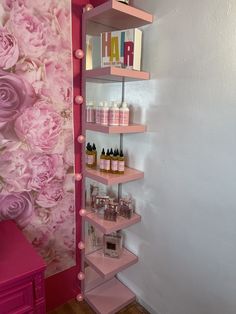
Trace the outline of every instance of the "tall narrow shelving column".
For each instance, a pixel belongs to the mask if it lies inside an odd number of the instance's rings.
[[[85,280],[82,280],[82,291],[86,300],[97,313],[102,314],[110,314],[115,313],[130,303],[135,300],[135,295],[115,277],[117,273],[138,262],[138,257],[124,248],[122,256],[118,259],[114,259],[104,256],[102,250],[98,250],[94,252],[86,254],[84,250],[82,252],[82,270],[85,274]],[[153,19],[152,15],[146,12],[130,6],[120,3],[115,0],[110,0],[105,3],[83,14],[82,23],[82,49],[86,52],[86,35],[100,35],[101,32],[115,30],[119,30],[138,27],[152,23]],[[86,81],[93,81],[101,83],[121,82],[122,86],[122,100],[124,97],[124,91],[125,81],[145,80],[149,79],[149,73],[141,71],[136,71],[112,67],[101,68],[90,70],[86,70],[86,59],[83,60],[82,81],[82,87],[84,99],[82,126],[82,134],[86,135],[86,130],[108,134],[120,134],[120,145],[123,146],[123,134],[134,133],[141,133],[146,131],[145,125],[132,124],[127,127],[104,127],[99,125],[86,123],[85,115]],[[143,179],[144,173],[138,170],[126,167],[124,175],[105,174],[95,169],[86,169],[85,162],[85,154],[83,154],[83,168],[82,209],[85,209],[86,202],[85,197],[85,179],[89,178],[106,185],[118,184],[120,196],[121,194],[121,184],[132,181]],[[79,211],[83,217],[82,232],[82,240],[85,244],[85,223],[87,222],[103,233],[106,234],[126,228],[141,221],[141,217],[136,214],[129,220],[119,216],[117,222],[106,221],[100,218],[94,213],[87,210]],[[85,144],[83,143],[83,147],[85,153]],[[85,268],[85,264],[90,266]]]

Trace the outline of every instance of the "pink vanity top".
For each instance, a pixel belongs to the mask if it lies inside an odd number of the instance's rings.
[[[17,227],[15,223],[11,221],[1,221],[0,224],[0,289],[6,284],[10,284],[12,282],[16,282],[20,278],[26,277],[34,274],[41,270],[43,270],[47,267],[41,257],[37,254],[30,243],[26,239],[22,233]]]

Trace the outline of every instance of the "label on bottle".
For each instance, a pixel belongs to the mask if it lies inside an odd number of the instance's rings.
[[[101,125],[108,125],[108,110],[101,110],[100,113],[100,121]]]
[[[89,165],[93,165],[95,161],[95,156],[93,155],[87,155],[87,164]]]
[[[120,172],[124,172],[125,168],[125,162],[123,161],[119,161],[118,164],[118,171]]]
[[[114,126],[118,126],[119,124],[119,110],[118,108],[116,109],[111,109],[109,112],[109,125]]]
[[[110,160],[104,160],[104,170],[109,171],[110,171]]]
[[[112,160],[111,163],[111,170],[115,172],[119,171],[118,170],[118,161],[116,160]]]
[[[100,124],[100,109],[96,109],[95,114],[95,122],[98,124]]]
[[[127,110],[120,110],[119,117],[119,122],[120,126],[128,126],[129,124],[129,111]]]
[[[104,159],[100,159],[100,170],[104,170],[105,166],[105,160]]]

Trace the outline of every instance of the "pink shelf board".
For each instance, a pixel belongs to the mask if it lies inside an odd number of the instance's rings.
[[[135,295],[124,285],[120,281],[114,278],[105,283],[90,291],[85,294],[85,299],[89,304],[95,311],[96,313],[101,314],[114,314],[129,304],[135,301]]]
[[[107,234],[123,229],[128,228],[128,227],[140,222],[141,221],[141,217],[140,215],[134,214],[131,219],[127,219],[123,217],[118,216],[117,222],[107,221],[99,217],[96,213],[92,212],[88,212],[84,218],[85,218],[85,220],[105,234]]]
[[[101,32],[105,31],[109,31],[111,28],[116,29],[124,29],[140,27],[149,24],[153,22],[153,16],[149,13],[140,9],[120,3],[115,0],[110,0],[90,11],[83,14],[83,17],[88,24],[93,24],[93,27],[87,25],[87,29],[89,34],[95,35]]]
[[[98,169],[94,169],[86,168],[85,172],[85,176],[90,178],[103,184],[108,186],[116,184],[124,183],[141,179],[143,179],[144,175],[144,173],[135,169],[126,167],[125,169],[125,173],[121,175],[117,174],[107,173],[100,172],[100,170]]]
[[[113,258],[105,256],[104,257],[103,249],[99,250],[96,251],[85,256],[85,261],[93,268],[105,279],[109,279],[114,277],[117,273],[133,265],[138,262],[138,257],[126,249],[124,247],[122,254],[119,258]]]
[[[148,80],[150,79],[150,75],[148,72],[131,70],[123,68],[113,67],[106,67],[102,68],[98,68],[90,70],[86,70],[85,72],[85,76],[88,81],[98,80],[98,82],[108,82],[108,83],[113,81],[116,82],[122,82],[123,80],[127,81],[144,80]]]
[[[109,134],[119,134],[138,133],[143,133],[146,131],[146,127],[145,125],[137,124],[131,124],[128,126],[105,126],[94,123],[86,123],[85,126],[86,130],[87,130],[104,133]]]

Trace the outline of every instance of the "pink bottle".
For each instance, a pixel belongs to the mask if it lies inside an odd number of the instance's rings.
[[[121,108],[119,110],[119,125],[122,126],[128,126],[129,124],[129,110],[128,106],[126,102],[123,102]]]
[[[109,125],[112,126],[119,126],[119,115],[120,109],[119,111],[118,104],[115,102],[114,102],[112,107],[110,108],[109,113]]]
[[[100,108],[100,124],[106,126],[108,125],[109,119],[109,110],[108,103],[109,102],[105,101],[103,107]]]
[[[86,122],[91,123],[95,123],[95,110],[94,105],[92,101],[90,101],[86,103]]]

